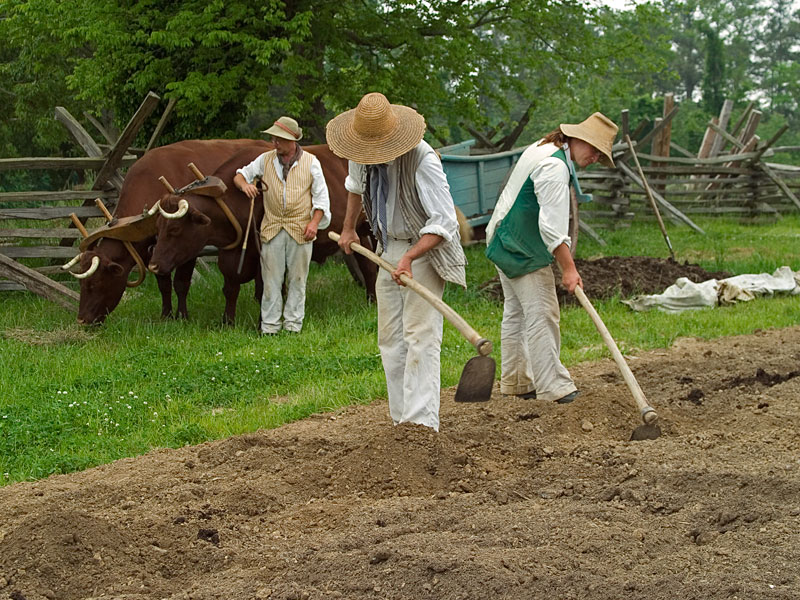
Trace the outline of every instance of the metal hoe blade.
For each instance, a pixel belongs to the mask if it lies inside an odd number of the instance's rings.
[[[490,399],[495,377],[496,367],[495,360],[488,356],[479,355],[468,360],[463,370],[456,390],[455,397],[455,402],[486,402]]]
[[[631,441],[653,440],[659,438],[661,434],[661,428],[656,424],[652,425],[648,424],[643,424],[636,427],[633,431],[630,440]]]

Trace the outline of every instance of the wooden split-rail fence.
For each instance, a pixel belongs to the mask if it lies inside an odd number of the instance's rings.
[[[76,310],[79,298],[73,278],[62,271],[61,266],[78,253],[76,246],[82,236],[69,216],[74,213],[83,225],[91,218],[98,228],[105,223],[104,213],[96,203],[98,197],[106,209],[112,212],[116,205],[123,180],[121,169],[128,167],[142,154],[155,145],[175,104],[173,100],[169,101],[145,149],[134,149],[131,145],[145,122],[159,104],[160,97],[150,91],[122,132],[116,137],[111,135],[90,115],[85,115],[100,131],[107,143],[98,144],[80,123],[63,107],[55,107],[55,118],[65,126],[87,156],[74,158],[43,157],[0,159],[0,171],[49,169],[94,172],[93,182],[89,188],[58,191],[0,192],[0,291],[26,289],[72,310]]]
[[[655,205],[664,219],[686,225],[700,233],[704,233],[692,218],[717,215],[731,215],[749,219],[765,217],[774,218],[785,212],[800,210],[800,167],[767,162],[776,152],[799,151],[800,147],[776,147],[785,127],[765,141],[756,134],[762,113],[749,104],[732,124],[733,102],[725,101],[719,116],[710,121],[700,148],[695,153],[677,145],[671,138],[673,120],[679,110],[670,94],[665,95],[662,117],[630,127],[628,110],[620,116],[620,137],[612,149],[617,169],[593,168],[578,173],[582,190],[593,195],[593,201],[579,206],[580,231],[604,245],[600,228],[627,227],[634,218],[656,219]],[[121,170],[133,163],[141,153],[154,146],[175,103],[170,100],[145,149],[139,150],[129,147],[142,126],[159,102],[157,94],[149,93],[120,136],[111,136],[89,115],[85,116],[96,126],[108,144],[99,145],[67,110],[57,106],[55,116],[69,131],[88,156],[81,158],[34,158],[0,159],[0,170],[57,169],[83,170],[96,172],[91,189],[0,193],[0,291],[27,289],[73,310],[78,299],[74,279],[64,274],[60,266],[75,255],[81,235],[69,218],[74,212],[80,220],[95,219],[96,228],[104,224],[103,212],[94,203],[98,197],[109,211],[115,207],[123,178]],[[502,177],[482,177],[493,162],[492,151],[504,160],[504,173],[525,148],[507,150],[509,136],[498,149],[490,147],[492,134],[480,137],[486,158],[473,165],[476,173],[464,173],[463,183],[450,181],[456,203],[476,223],[485,223],[494,206]]]
[[[622,227],[629,225],[633,218],[654,218],[645,187],[647,183],[663,217],[677,223],[683,223],[698,231],[702,231],[691,219],[699,216],[735,216],[747,220],[766,217],[775,218],[784,213],[800,210],[800,167],[768,162],[768,158],[779,152],[798,152],[800,147],[779,147],[775,145],[788,127],[783,127],[767,140],[762,140],[756,132],[762,115],[751,102],[731,125],[733,102],[726,99],[719,116],[710,121],[697,154],[681,147],[671,140],[672,122],[678,111],[671,94],[666,94],[664,102],[663,116],[652,123],[643,120],[634,130],[630,128],[628,111],[623,111],[620,120],[620,141],[614,144],[613,153],[617,169],[594,168],[578,175],[584,192],[593,193],[593,202],[581,206],[582,221],[593,226]],[[644,182],[636,166],[634,158],[640,161]],[[624,140],[627,135],[633,140],[633,149]]]

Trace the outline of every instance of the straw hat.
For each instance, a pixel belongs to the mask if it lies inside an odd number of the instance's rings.
[[[299,141],[302,137],[302,130],[298,125],[297,121],[287,116],[282,116],[269,128],[262,132],[273,136],[294,141]]]
[[[599,162],[609,167],[614,167],[612,156],[612,145],[618,131],[617,125],[607,117],[600,112],[596,112],[579,124],[560,124],[559,128],[566,136],[583,140],[599,150],[601,154]]]
[[[380,164],[388,162],[410,151],[422,140],[425,129],[425,118],[410,107],[391,104],[382,93],[367,93],[361,100],[356,108],[340,114],[328,123],[326,129],[327,142],[334,154],[361,164]]]

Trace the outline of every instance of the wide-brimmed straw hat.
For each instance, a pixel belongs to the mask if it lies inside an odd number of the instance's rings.
[[[422,140],[425,129],[425,118],[410,107],[391,104],[383,94],[375,92],[366,94],[361,100],[356,108],[340,114],[328,123],[326,129],[327,142],[334,154],[361,164],[381,164],[391,161],[411,150]]]
[[[607,117],[600,112],[596,112],[579,124],[562,124],[558,127],[566,136],[580,139],[590,144],[602,153],[598,161],[606,166],[614,168],[612,156],[612,145],[618,131],[617,125]]]
[[[297,121],[287,116],[282,116],[269,128],[263,131],[263,133],[293,141],[299,141],[302,137],[302,130],[298,125]]]

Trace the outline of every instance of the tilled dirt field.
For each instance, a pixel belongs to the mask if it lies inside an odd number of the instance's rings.
[[[0,599],[359,599],[717,599],[795,599],[800,597],[800,327],[710,341],[679,339],[671,350],[643,353],[628,362],[660,416],[664,434],[654,441],[627,441],[638,420],[630,394],[611,359],[571,368],[582,393],[570,406],[499,396],[482,405],[455,405],[452,388],[443,392],[441,433],[416,426],[391,426],[385,401],[319,416],[273,430],[175,450],[161,450],[80,473],[0,488]]]

